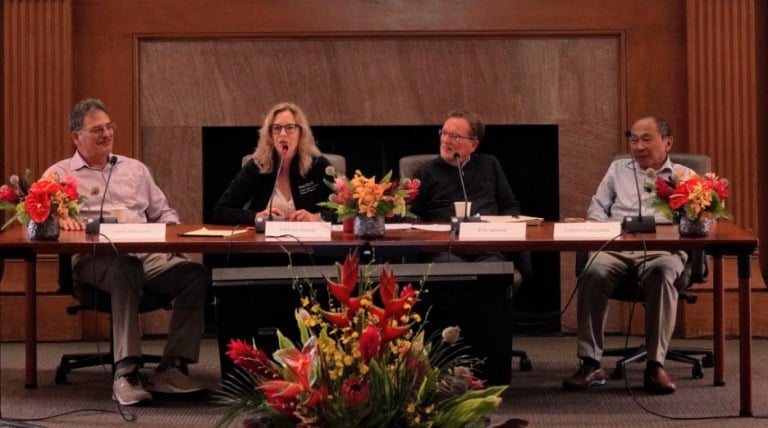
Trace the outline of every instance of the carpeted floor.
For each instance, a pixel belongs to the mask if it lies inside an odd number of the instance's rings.
[[[733,339],[728,341],[727,385],[723,387],[712,387],[712,369],[705,369],[705,379],[692,380],[690,367],[670,362],[667,367],[678,383],[678,391],[670,396],[650,396],[641,390],[643,364],[633,365],[628,370],[628,388],[624,381],[609,381],[608,385],[583,392],[565,392],[560,386],[561,379],[571,374],[576,368],[574,337],[520,337],[515,340],[515,348],[527,350],[533,363],[533,371],[521,373],[515,365],[512,381],[501,406],[492,416],[492,425],[500,424],[510,418],[521,418],[529,421],[531,427],[574,426],[590,427],[595,426],[649,427],[662,426],[689,427],[735,427],[768,426],[768,339],[754,340],[754,418],[739,418],[737,344]],[[61,354],[68,352],[97,351],[95,343],[44,343],[39,346],[39,388],[27,391],[23,385],[23,345],[18,343],[1,343],[0,348],[2,392],[0,407],[2,419],[24,419],[28,424],[51,427],[99,427],[125,424],[137,427],[173,426],[202,427],[215,426],[220,418],[220,411],[210,400],[210,396],[174,397],[158,397],[146,406],[122,408],[122,416],[110,396],[111,375],[106,369],[94,368],[72,371],[67,385],[55,385],[53,376]],[[215,340],[205,339],[200,364],[191,367],[193,373],[215,390],[219,380],[218,351]],[[710,340],[674,340],[675,345],[706,347],[712,345]],[[144,342],[145,351],[158,353],[164,342],[153,340]],[[624,339],[609,338],[610,346],[622,346]],[[658,416],[653,413],[681,420],[675,420]]]

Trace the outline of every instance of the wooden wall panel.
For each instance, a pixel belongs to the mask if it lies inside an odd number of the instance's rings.
[[[755,20],[755,0],[722,1],[718,0],[689,0],[687,19],[689,93],[689,144],[692,151],[709,154],[712,158],[713,169],[719,174],[729,179],[731,184],[731,195],[729,208],[738,224],[757,233],[758,229],[757,193],[758,145],[757,130],[756,71],[755,29],[758,24]]]
[[[72,9],[71,0],[28,1],[24,0],[9,0],[3,2],[3,131],[2,182],[6,182],[8,174],[23,173],[23,168],[30,168],[34,174],[41,174],[46,167],[62,157],[65,152],[71,153],[71,143],[68,151],[62,151],[59,142],[68,140],[66,116],[71,107],[72,91]]]

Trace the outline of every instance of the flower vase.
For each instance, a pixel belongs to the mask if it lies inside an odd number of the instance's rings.
[[[384,216],[377,216],[373,217],[361,216],[360,215],[355,217],[354,226],[354,233],[356,237],[365,239],[378,238],[384,237],[385,231],[385,220]]]
[[[45,221],[41,223],[30,221],[28,225],[28,235],[30,240],[43,241],[54,241],[58,240],[60,231],[58,223],[51,215]]]
[[[679,220],[678,227],[680,236],[691,237],[701,237],[708,236],[710,231],[711,225],[713,220],[711,218],[691,220],[685,215],[681,215]]]

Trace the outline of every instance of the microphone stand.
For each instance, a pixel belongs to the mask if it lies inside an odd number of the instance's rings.
[[[475,222],[480,221],[479,217],[475,218],[469,216],[469,210],[468,208],[469,202],[463,175],[464,177],[463,165],[460,159],[460,155],[458,152],[454,152],[453,157],[457,163],[459,176],[464,200],[464,214],[462,219],[457,216],[452,216],[450,225],[452,233],[457,233],[460,227],[460,223],[465,222]]]
[[[117,157],[113,155],[109,160],[110,168],[106,182],[100,206],[99,217],[97,221],[89,221],[86,225],[86,234],[100,234],[100,224],[105,222],[104,214],[103,209],[108,188],[115,165],[117,161]]]
[[[656,229],[655,218],[654,216],[642,216],[642,197],[637,180],[636,163],[630,144],[629,150],[633,174],[633,178],[635,185],[638,198],[638,214],[636,217],[632,216],[626,216],[622,222],[622,230],[627,233],[655,233]],[[625,137],[629,145],[631,137],[631,133],[628,129],[625,133]]]

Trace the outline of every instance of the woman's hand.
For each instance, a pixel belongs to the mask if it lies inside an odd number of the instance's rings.
[[[270,209],[268,208],[266,209],[256,213],[254,220],[255,222],[256,218],[262,217],[260,218],[265,218],[269,217],[270,213]],[[277,208],[272,208],[271,210],[272,216],[284,216],[284,212],[281,210]]]
[[[311,213],[307,211],[302,209],[303,210],[298,210],[291,214],[288,218],[289,221],[300,221],[304,222],[313,221],[321,221],[321,217],[319,213]]]

